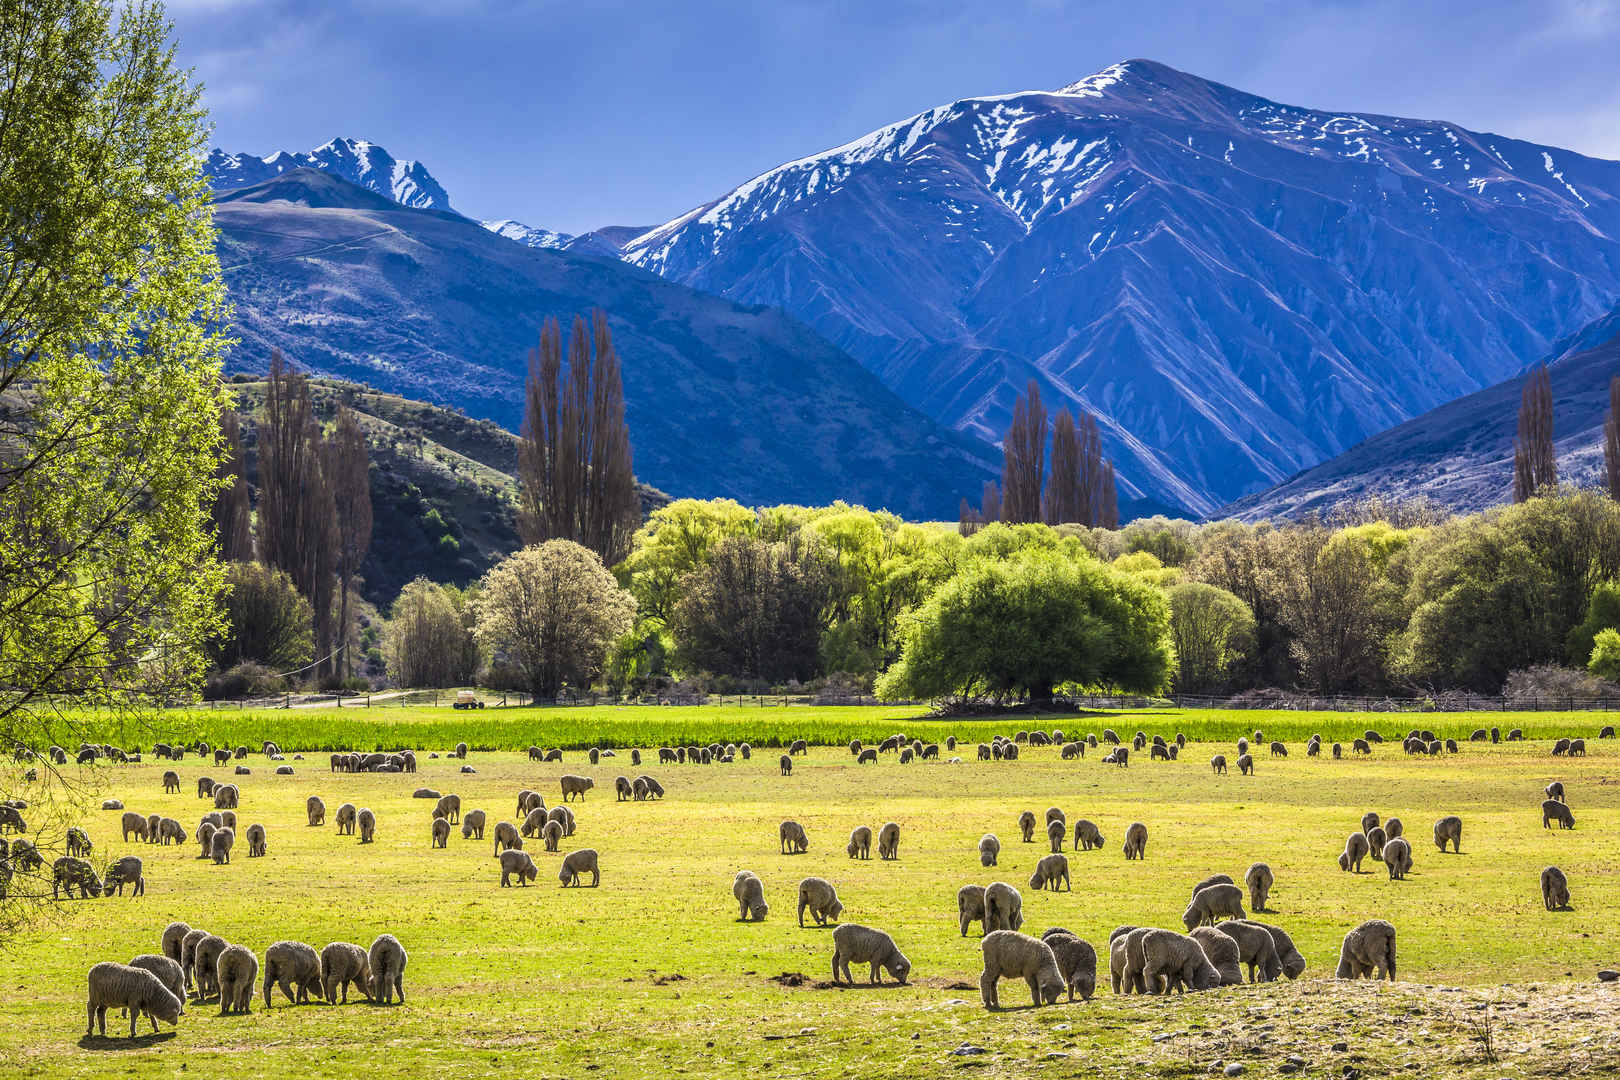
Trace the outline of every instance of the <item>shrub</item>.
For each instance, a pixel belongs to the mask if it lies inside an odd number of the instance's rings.
[[[1503,692],[1509,703],[1515,705],[1529,705],[1542,702],[1553,703],[1568,700],[1577,700],[1620,695],[1619,687],[1590,672],[1548,664],[1515,671],[1508,676]]]
[[[205,684],[203,697],[207,700],[237,700],[247,698],[267,696],[283,692],[287,681],[259,663],[248,661],[236,665],[225,671],[210,675]]]

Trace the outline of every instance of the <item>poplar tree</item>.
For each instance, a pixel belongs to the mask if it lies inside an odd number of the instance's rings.
[[[1540,365],[1529,376],[1522,392],[1514,450],[1513,493],[1514,502],[1524,502],[1548,489],[1557,488],[1557,468],[1553,434],[1553,402],[1549,373],[1546,365]]]
[[[220,415],[220,431],[223,442],[223,452],[216,473],[220,486],[215,498],[212,516],[221,560],[228,563],[250,561],[253,555],[251,524],[251,508],[247,481],[240,418],[235,409],[225,408]]]
[[[1604,429],[1604,456],[1608,490],[1611,497],[1620,502],[1620,375],[1611,379],[1609,391],[1610,406]]]
[[[373,512],[370,489],[369,464],[365,434],[354,411],[343,405],[339,410],[333,434],[326,445],[326,470],[330,477],[334,506],[336,547],[335,568],[338,576],[339,600],[336,640],[339,653],[335,670],[347,677],[351,670],[349,653],[350,597],[362,564],[369,551],[373,524]]]
[[[1031,378],[1024,395],[1015,400],[1012,421],[1003,443],[1004,459],[1001,487],[1001,519],[1012,524],[1042,521],[1042,491],[1045,468],[1047,417],[1036,382]]]

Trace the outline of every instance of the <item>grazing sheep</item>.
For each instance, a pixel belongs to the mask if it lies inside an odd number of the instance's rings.
[[[1219,775],[1226,774],[1228,770],[1227,759],[1223,754],[1216,754],[1211,759],[1210,763],[1213,773]]]
[[[1364,834],[1370,833],[1372,829],[1380,825],[1380,816],[1375,812],[1369,811],[1362,816],[1361,823],[1361,829]]]
[[[93,849],[93,845],[85,831],[76,826],[68,828],[65,840],[66,854],[80,857],[89,855]],[[1,850],[0,854],[5,854]]]
[[[158,843],[160,839],[158,831],[162,820],[162,816],[154,813],[147,816],[147,833],[145,838],[147,843],[152,844]]]
[[[1240,963],[1248,968],[1248,982],[1272,982],[1283,972],[1283,963],[1277,947],[1277,940],[1266,925],[1244,919],[1233,919],[1217,925],[1216,929],[1232,938],[1238,945]],[[1303,959],[1299,963],[1299,969],[1303,970]]]
[[[1384,830],[1386,840],[1404,836],[1404,825],[1398,817],[1391,817],[1384,822],[1381,826]]]
[[[646,778],[638,777],[631,784],[631,796],[633,801],[645,801],[649,799],[651,794]]]
[[[310,795],[306,801],[306,810],[308,826],[314,827],[323,825],[325,820],[325,804],[318,796]]]
[[[867,826],[862,825],[855,828],[852,832],[846,849],[849,857],[864,860],[869,859],[872,840],[872,830]]]
[[[1403,880],[1410,871],[1413,863],[1410,845],[1405,838],[1398,838],[1386,843],[1383,852],[1383,860],[1389,873],[1390,880]]]
[[[99,897],[102,892],[102,883],[89,862],[70,856],[62,856],[53,861],[52,899],[60,899],[63,892],[70,900],[74,895],[75,888],[80,899]]]
[[[1241,737],[1237,740],[1236,747],[1240,755],[1248,753],[1249,749],[1249,743],[1246,738]]]
[[[1523,741],[1524,737],[1522,729],[1518,728],[1513,728],[1508,733],[1505,740],[1511,742],[1518,741]]]
[[[1032,842],[1033,834],[1037,821],[1033,812],[1023,811],[1018,820],[1018,824],[1022,837],[1022,841],[1026,843]]]
[[[548,852],[558,852],[560,848],[560,842],[564,837],[564,829],[562,823],[556,820],[547,820],[539,832],[543,840],[544,850]]]
[[[132,833],[141,840],[147,840],[149,836],[149,822],[147,816],[133,812],[127,812],[122,815],[121,829],[123,841],[127,843]],[[0,811],[0,821],[4,821],[6,816],[4,811],[10,811],[14,815],[15,811],[7,807]]]
[[[779,759],[780,776],[789,776],[792,774],[793,764],[792,757],[787,754],[782,754]]]
[[[467,812],[463,817],[462,824],[462,834],[464,839],[483,839],[486,821],[486,814],[484,810],[478,809]]]
[[[1104,843],[1104,838],[1094,823],[1086,819],[1077,819],[1074,825],[1074,849],[1089,851],[1095,849],[1101,849]]]
[[[576,821],[572,812],[567,806],[560,806],[550,809],[548,820],[560,824],[564,836],[573,836],[576,830]]]
[[[143,954],[131,959],[128,966],[145,970],[158,977],[163,984],[182,1004],[185,993],[183,972],[177,961],[165,955]],[[154,1019],[152,1030],[156,1031],[156,1024]]]
[[[1366,755],[1370,755],[1371,751],[1371,740],[1364,738],[1361,738],[1352,740],[1352,751],[1357,754]]]
[[[179,822],[171,818],[164,818],[160,821],[159,830],[161,844],[167,847],[170,843],[183,844],[188,839],[188,835]]]
[[[1119,927],[1110,938],[1110,977],[1113,993],[1117,995],[1134,992],[1136,988],[1129,973],[1128,952],[1128,936],[1136,927]]]
[[[265,1009],[269,1009],[272,1004],[271,990],[278,985],[290,1004],[309,1004],[312,992],[317,1000],[322,996],[322,973],[320,956],[313,947],[303,942],[283,940],[272,944],[266,951],[263,972],[262,991]]]
[[[1553,781],[1546,786],[1544,793],[1548,799],[1560,802],[1565,802],[1565,789],[1563,783],[1558,781]]]
[[[1540,877],[1541,889],[1545,908],[1549,911],[1561,911],[1569,909],[1570,901],[1567,879],[1561,869],[1555,866],[1548,866],[1542,872]]]
[[[191,931],[191,927],[184,922],[176,921],[168,924],[161,936],[161,954],[179,963],[182,959],[182,949],[185,936]],[[182,980],[184,986],[184,971],[181,967]]]
[[[986,887],[984,927],[987,933],[996,930],[1019,930],[1023,924],[1021,894],[1011,885],[999,881]]]
[[[1434,839],[1440,851],[1444,854],[1448,842],[1453,845],[1453,853],[1460,853],[1460,844],[1462,832],[1462,823],[1461,818],[1453,815],[1442,818],[1435,823],[1434,830]]]
[[[237,819],[236,814],[232,811],[226,810],[219,814],[221,826],[235,830],[237,827]]]
[[[644,774],[637,777],[635,783],[645,785],[648,798],[661,800],[665,796],[665,791],[661,784],[653,777]]]
[[[1221,976],[1195,939],[1169,930],[1155,929],[1146,932],[1140,940],[1143,957],[1142,979],[1150,993],[1183,993],[1189,987],[1196,991],[1215,988],[1221,981]]]
[[[545,825],[550,819],[549,812],[543,808],[537,808],[526,815],[522,828],[522,836],[527,837],[532,837],[541,833]]]
[[[1386,977],[1393,982],[1396,977],[1396,956],[1395,927],[1386,921],[1377,919],[1364,922],[1346,934],[1343,940],[1336,978],[1343,979],[1356,979],[1364,976],[1379,980]]]
[[[984,931],[984,921],[986,916],[985,903],[986,887],[969,884],[961,887],[957,892],[959,921],[961,936],[966,937],[970,923],[978,920],[981,924],[981,935]]]
[[[193,975],[196,970],[195,960],[196,950],[202,941],[212,936],[208,931],[201,929],[190,929],[182,936],[180,961],[187,991],[191,990],[193,983]],[[197,974],[197,987],[199,1000],[202,996],[202,981],[200,973]]]
[[[876,929],[858,924],[841,924],[833,930],[834,950],[832,959],[833,981],[837,985],[841,974],[845,982],[853,986],[854,982],[849,970],[850,963],[870,964],[870,984],[882,984],[880,969],[885,970],[902,985],[906,983],[911,967],[909,960],[902,954],[889,934]]]
[[[1238,756],[1236,763],[1240,770],[1240,775],[1253,775],[1255,770],[1254,762],[1251,754],[1243,753]]]
[[[217,809],[236,809],[239,805],[240,792],[236,784],[226,784],[224,785],[216,786],[213,792],[214,804]]]
[[[374,813],[369,808],[363,808],[358,811],[355,819],[359,832],[360,843],[364,844],[373,842],[376,825],[376,819]]]
[[[1063,850],[1067,834],[1066,825],[1064,821],[1060,819],[1050,821],[1047,826],[1047,833],[1051,851],[1057,853]]]
[[[322,996],[331,1004],[345,1004],[350,984],[369,1001],[371,1000],[369,959],[366,950],[355,944],[347,942],[334,942],[326,945],[320,952],[320,973]],[[339,1002],[339,990],[343,996]]]
[[[432,816],[446,818],[452,825],[460,822],[460,800],[457,794],[445,794],[437,802]]]
[[[106,1036],[106,1010],[113,1005],[127,1009],[130,1020],[130,1038],[135,1038],[140,1017],[145,1014],[152,1020],[154,1032],[158,1018],[175,1025],[184,1011],[180,999],[167,988],[159,976],[144,968],[103,961],[93,966],[88,974],[87,1013],[87,1038],[95,1035],[99,1024],[100,1036]]]
[[[1222,917],[1242,919],[1246,916],[1242,906],[1243,891],[1234,884],[1221,883],[1207,886],[1195,893],[1183,916],[1183,922],[1189,931],[1200,925],[1213,925]]]
[[[113,799],[107,799],[102,804],[102,810],[107,811],[116,811],[123,810],[124,806],[121,800]]]
[[[1369,846],[1369,852],[1374,861],[1381,861],[1383,857],[1383,851],[1388,839],[1387,835],[1381,826],[1376,826],[1366,834]]]
[[[629,778],[621,775],[615,778],[616,801],[630,801],[634,795],[632,782]]]
[[[1567,753],[1571,745],[1571,740],[1568,738],[1559,738],[1554,744],[1551,751],[1552,756],[1561,756]]]
[[[809,911],[817,925],[825,925],[829,919],[836,921],[842,913],[843,907],[832,884],[822,877],[807,877],[800,882],[798,890],[798,922],[802,929],[805,910]]]
[[[177,772],[172,771],[164,771],[163,778],[164,794],[173,793],[178,794],[181,789],[180,779]]]
[[[515,826],[511,822],[503,821],[496,825],[493,836],[494,844],[494,853],[497,857],[503,849],[521,849],[522,841]]]
[[[216,865],[228,864],[235,837],[234,830],[228,827],[223,827],[214,831],[210,841],[209,849],[210,857]]]
[[[1226,874],[1215,874],[1195,884],[1190,894],[1190,898],[1195,897],[1200,890],[1213,885],[1222,884],[1231,885],[1236,884],[1231,876]]]
[[[782,854],[801,854],[807,851],[808,847],[807,835],[800,824],[791,820],[786,820],[779,825],[779,834],[780,850]]]
[[[1079,759],[1083,759],[1086,745],[1084,741],[1076,741],[1064,744],[1060,752],[1060,757],[1065,760]]]
[[[857,764],[875,764],[877,761],[877,751],[872,748],[866,748],[861,750],[857,758]]]
[[[559,879],[563,887],[576,886],[581,884],[583,873],[589,871],[592,875],[592,887],[597,887],[599,883],[598,855],[594,849],[587,848],[572,852],[564,857],[559,873]]]
[[[519,793],[515,815],[524,816],[536,809],[545,809],[544,797],[539,793],[528,789],[525,789]]]
[[[980,943],[985,965],[980,979],[981,997],[986,1008],[999,1009],[998,982],[1002,977],[1024,979],[1031,992],[1033,1005],[1055,1004],[1068,985],[1059,968],[1055,954],[1047,942],[1015,931],[999,930],[986,935]]]
[[[1574,816],[1566,803],[1552,799],[1547,799],[1542,804],[1544,828],[1551,828],[1551,822],[1557,820],[1561,829],[1573,829],[1575,825]]]
[[[266,831],[264,825],[255,823],[249,826],[245,834],[249,847],[249,857],[263,857],[266,852]]]
[[[739,921],[763,921],[769,910],[764,898],[762,881],[752,871],[742,870],[735,875],[733,889],[734,897],[739,904],[740,913]]]
[[[985,834],[978,843],[978,850],[982,867],[989,867],[997,865],[1000,848],[999,839],[993,834]]]
[[[220,956],[229,945],[227,941],[218,935],[208,934],[199,941],[193,954],[193,969],[199,1003],[220,994],[220,988],[217,976],[217,962]]]
[[[789,749],[789,754],[807,755],[808,751],[808,747],[807,740],[803,739],[792,740]]]
[[[1071,890],[1068,860],[1063,854],[1055,853],[1041,858],[1029,881],[1029,888],[1038,891],[1049,887],[1054,892],[1059,891],[1058,887],[1060,880],[1065,890]]]
[[[1336,760],[1342,759],[1343,751],[1342,744],[1336,742],[1332,744],[1331,751],[1331,756]]]
[[[1265,912],[1268,898],[1274,883],[1274,875],[1267,863],[1253,863],[1245,874],[1244,879],[1249,891],[1251,909],[1256,912]]]
[[[1370,851],[1370,845],[1365,835],[1360,831],[1349,834],[1347,838],[1345,848],[1338,860],[1341,870],[1360,873],[1362,861],[1366,858]]]
[[[1147,840],[1147,828],[1142,822],[1135,822],[1127,830],[1123,850],[1127,860],[1135,860],[1144,859]]]
[[[1042,939],[1052,951],[1068,992],[1068,1000],[1072,1002],[1077,988],[1082,999],[1089,1001],[1095,992],[1097,959],[1095,949],[1087,942],[1075,935],[1060,928],[1051,928],[1042,935]]]
[[[431,847],[436,848],[446,848],[450,832],[450,825],[447,819],[441,817],[437,817],[432,820],[431,831]]]
[[[355,830],[357,811],[352,803],[344,802],[338,809],[336,813],[336,823],[339,835],[353,835]]]
[[[529,854],[521,849],[512,848],[502,852],[499,856],[501,872],[500,887],[510,887],[510,878],[515,875],[520,886],[524,886],[528,883],[537,880],[538,873],[536,865]]]
[[[142,859],[135,856],[124,856],[116,861],[107,868],[103,894],[109,896],[115,894],[122,895],[123,888],[126,883],[132,885],[132,896],[138,897],[144,894],[145,888]]]
[[[383,934],[374,940],[368,954],[368,964],[370,971],[370,985],[372,1000],[379,1000],[384,1004],[389,1004],[396,993],[402,1005],[405,1001],[402,985],[402,976],[408,960],[408,955],[399,941],[392,934]]]
[[[1238,944],[1231,936],[1212,926],[1201,926],[1193,929],[1189,934],[1200,946],[1210,963],[1220,975],[1220,986],[1241,985],[1244,981],[1240,960],[1240,950]]]
[[[1586,746],[1584,738],[1575,738],[1570,741],[1570,745],[1567,752],[1569,756],[1586,756]]]
[[[559,780],[565,803],[571,801],[576,797],[582,801],[586,792],[595,786],[592,778],[573,775],[564,775]]]
[[[461,759],[465,759],[468,753],[468,745],[464,742],[458,742],[453,752],[452,756]]]
[[[880,828],[878,835],[878,847],[880,859],[890,861],[898,860],[898,848],[900,836],[900,828],[896,822],[888,822]]]
[[[1288,752],[1285,744],[1279,741],[1272,741],[1269,745],[1269,752],[1274,757],[1286,757]]]

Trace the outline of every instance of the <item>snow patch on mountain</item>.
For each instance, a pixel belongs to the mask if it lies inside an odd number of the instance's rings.
[[[564,248],[575,238],[571,235],[545,229],[533,227],[511,219],[481,221],[483,227],[496,234],[516,241],[530,247],[552,249]]]
[[[206,171],[216,192],[259,184],[302,166],[332,172],[350,182],[410,207],[454,212],[447,192],[419,161],[394,158],[386,149],[368,141],[339,137],[306,153],[277,152],[264,158],[244,153],[230,154],[216,148],[207,155]]]

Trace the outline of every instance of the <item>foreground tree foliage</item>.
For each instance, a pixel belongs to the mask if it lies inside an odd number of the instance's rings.
[[[173,694],[195,688],[204,670],[204,645],[220,624],[215,601],[222,583],[210,520],[219,480],[223,295],[202,164],[207,132],[196,89],[175,66],[162,6],[140,3],[117,11],[109,0],[0,0],[0,366],[0,683],[9,690],[0,706],[0,737],[20,742],[42,691],[72,691],[104,704],[135,688]]]
[[[577,691],[587,690],[600,675],[610,648],[634,623],[635,599],[619,585],[594,552],[570,540],[552,540],[522,549],[493,568],[483,580],[474,604],[477,640],[521,674],[531,693],[540,698],[556,698],[565,687]]]
[[[1173,662],[1168,604],[1161,590],[1091,559],[1031,549],[1005,559],[976,561],[941,587],[920,607],[905,634],[900,660],[878,680],[882,697],[966,700],[986,696],[1000,700],[1024,698],[1035,704],[1050,701],[1056,688],[1065,684],[1138,693],[1157,693],[1167,685]]]

